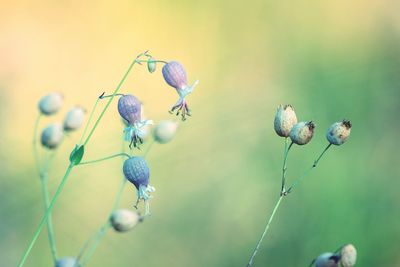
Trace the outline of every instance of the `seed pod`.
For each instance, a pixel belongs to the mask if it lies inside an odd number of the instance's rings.
[[[38,105],[40,112],[45,115],[51,115],[59,111],[63,103],[63,98],[62,94],[58,93],[54,92],[56,93],[51,93],[41,98]]]
[[[138,213],[130,210],[124,209],[121,209],[114,211],[111,216],[110,221],[115,231],[120,232],[125,232],[130,230],[137,225],[140,221],[140,217]]]
[[[61,125],[62,124],[50,124],[42,131],[41,138],[41,144],[45,147],[51,149],[55,149],[61,142],[63,138],[63,129]]]
[[[318,267],[337,267],[338,265],[338,259],[339,257],[330,252],[326,252],[317,257],[315,261],[315,266]]]
[[[187,79],[186,72],[184,68],[180,63],[175,61],[171,61],[164,65],[162,69],[162,73],[164,78],[168,85],[175,88],[175,89],[180,90],[185,89],[187,86]]]
[[[292,106],[290,105],[283,105],[285,106],[280,105],[275,116],[274,123],[274,128],[277,134],[282,137],[288,137],[290,132],[290,131],[297,122],[297,118],[294,110]]]
[[[162,121],[155,126],[154,133],[154,140],[159,143],[164,144],[170,142],[174,137],[176,133],[178,127],[178,123],[173,121],[167,120],[163,121]]]
[[[64,257],[62,258],[57,260],[55,264],[55,267],[79,267],[81,266],[78,261],[75,257]]]
[[[119,113],[123,119],[124,119],[131,125],[132,125],[137,122],[140,122],[141,118],[141,103],[135,96],[131,95],[124,95],[119,99],[118,104],[118,109]]]
[[[330,143],[334,145],[342,145],[347,139],[350,135],[352,125],[350,121],[348,120],[343,120],[343,121],[332,124],[328,130],[326,137],[329,142]]]
[[[343,246],[340,252],[340,263],[342,267],[351,267],[355,265],[356,264],[357,252],[355,248],[352,244],[348,244],[344,246]]]
[[[304,145],[308,143],[312,138],[314,133],[315,124],[311,121],[307,122],[300,122],[294,125],[289,134],[291,139],[293,143],[300,145]]]
[[[147,62],[147,67],[149,72],[151,73],[155,72],[156,68],[156,63],[154,59],[155,58],[150,57]]]
[[[82,126],[84,118],[86,112],[83,108],[79,107],[73,107],[73,108],[69,110],[69,111],[66,115],[64,120],[64,124],[63,126],[65,131],[73,131],[78,129]]]

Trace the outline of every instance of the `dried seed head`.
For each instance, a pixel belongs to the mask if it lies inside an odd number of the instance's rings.
[[[45,147],[50,149],[54,149],[58,147],[58,146],[61,142],[63,138],[63,129],[61,125],[62,124],[55,123],[57,124],[51,124],[46,127],[42,132],[41,137],[41,144]]]
[[[141,103],[135,96],[131,95],[125,95],[121,97],[120,98],[118,102],[118,109],[119,113],[123,119],[124,119],[131,125],[132,125],[137,122],[141,122]]]
[[[351,267],[355,265],[356,264],[357,252],[355,248],[352,244],[348,244],[344,246],[343,246],[340,252],[340,263],[342,267]]]
[[[55,264],[55,267],[79,267],[81,266],[78,261],[75,257],[64,257],[62,258],[57,260]]]
[[[69,110],[65,117],[63,126],[65,131],[73,131],[78,129],[82,126],[84,119],[84,118],[86,111],[81,107],[73,107],[73,108]]]
[[[41,98],[38,105],[40,112],[45,115],[51,115],[59,111],[63,103],[63,95],[60,93],[58,93],[54,92],[56,93],[51,93]]]
[[[332,124],[328,130],[326,137],[329,142],[330,143],[334,145],[342,145],[347,139],[350,135],[352,125],[350,121],[348,120],[343,120],[343,121]]]
[[[289,134],[291,139],[293,143],[300,145],[304,145],[308,143],[312,138],[314,133],[315,124],[311,121],[307,122],[300,122],[294,125]]]
[[[156,68],[156,63],[154,59],[155,58],[150,57],[147,62],[147,67],[149,72],[151,73],[155,72]]]
[[[124,209],[121,209],[114,211],[111,216],[110,221],[115,231],[119,232],[123,232],[131,230],[134,227],[139,223],[141,219],[138,213],[130,210]]]
[[[290,105],[283,105],[285,106],[280,105],[277,110],[274,121],[274,128],[277,134],[282,137],[288,137],[290,132],[290,131],[297,122],[297,118],[294,110],[292,106]]]
[[[330,252],[326,252],[317,257],[315,261],[315,266],[318,267],[337,267],[338,265],[338,259],[339,257]]]
[[[174,137],[176,133],[178,127],[178,123],[170,120],[160,121],[155,127],[154,132],[154,140],[159,143],[164,144],[170,142]]]

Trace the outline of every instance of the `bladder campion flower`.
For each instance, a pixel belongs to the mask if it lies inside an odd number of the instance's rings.
[[[171,61],[164,65],[162,69],[162,73],[164,78],[168,85],[176,89],[179,96],[179,99],[171,109],[169,113],[173,113],[176,109],[177,111],[176,115],[179,115],[181,112],[182,120],[186,120],[186,115],[190,116],[191,114],[190,110],[186,101],[185,97],[190,94],[198,83],[198,80],[195,81],[192,86],[188,85],[186,72],[184,68],[180,63],[175,61]]]
[[[51,124],[44,128],[41,135],[41,144],[45,147],[51,149],[53,149],[57,147],[61,142],[63,138],[63,129],[61,125],[62,124],[54,123],[56,124]]]
[[[80,267],[80,265],[78,261],[75,257],[64,257],[62,258],[57,260],[55,264],[55,267]]]
[[[300,145],[304,145],[308,143],[312,138],[314,133],[315,124],[311,121],[307,122],[300,122],[294,125],[290,132],[290,137],[293,143]]]
[[[125,232],[130,230],[138,224],[141,220],[140,215],[136,212],[131,211],[131,210],[124,209],[120,209],[113,212],[110,219],[111,224],[114,230],[118,232]]]
[[[280,105],[277,110],[274,121],[274,128],[277,134],[282,137],[289,137],[289,135],[290,131],[297,122],[297,118],[294,110],[292,106],[290,105],[283,105],[285,106]]]
[[[338,265],[339,257],[336,255],[332,253],[328,252],[326,252],[317,257],[315,261],[315,266],[318,267],[337,267]]]
[[[123,169],[124,174],[127,180],[134,184],[138,192],[137,201],[135,207],[136,207],[140,200],[143,199],[145,203],[145,215],[149,215],[149,206],[148,201],[150,198],[150,193],[154,192],[155,188],[149,185],[149,175],[150,177],[149,168],[147,163],[143,157],[131,157],[124,162]]]
[[[178,123],[173,121],[167,120],[159,122],[155,127],[154,130],[154,140],[158,142],[159,143],[164,144],[170,142],[174,137],[176,133],[178,127]]]
[[[59,111],[63,103],[63,94],[54,92],[47,95],[41,98],[38,105],[40,112],[45,115],[51,115]]]
[[[84,119],[84,118],[86,111],[81,107],[73,107],[73,108],[69,110],[65,117],[63,126],[65,131],[73,131],[78,129],[82,126]]]
[[[326,137],[329,142],[330,143],[334,145],[342,145],[347,139],[350,135],[352,125],[350,121],[348,120],[343,120],[343,121],[332,124],[328,130]]]
[[[355,265],[357,256],[357,252],[355,248],[352,244],[348,244],[343,246],[340,252],[340,263],[342,267],[352,267]]]
[[[139,145],[143,143],[143,139],[142,139],[141,135],[143,135],[142,128],[150,124],[154,123],[150,120],[142,120],[141,103],[135,96],[131,95],[124,95],[119,99],[118,104],[118,109],[119,113],[124,120],[128,123],[128,127],[124,130],[125,134],[125,140],[130,142],[130,148],[132,145],[139,148]]]

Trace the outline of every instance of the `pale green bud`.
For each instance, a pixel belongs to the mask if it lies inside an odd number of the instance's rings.
[[[343,246],[340,252],[340,263],[342,267],[352,267],[356,264],[357,252],[355,248],[352,244],[348,244],[344,246]]]
[[[162,121],[155,126],[154,131],[154,140],[160,143],[163,144],[170,142],[174,137],[176,133],[178,127],[178,123],[173,121],[167,120],[163,121]]]
[[[293,108],[291,105],[279,105],[279,106],[276,113],[274,121],[274,128],[277,134],[282,137],[288,137],[290,132],[292,128],[297,122],[297,117]]]
[[[73,131],[78,129],[82,126],[84,119],[85,114],[86,112],[83,108],[79,107],[73,107],[73,108],[69,110],[65,117],[63,126],[65,131]]]
[[[46,147],[50,149],[55,149],[61,142],[63,138],[64,133],[61,124],[56,123],[58,124],[51,124],[46,127],[42,132],[41,137],[41,144]]]
[[[300,145],[304,145],[308,143],[312,138],[314,133],[315,124],[311,121],[307,122],[300,122],[294,125],[289,134],[291,139],[293,143]]]
[[[151,73],[155,72],[156,68],[156,63],[154,59],[155,58],[150,57],[147,62],[147,67],[149,72]]]
[[[63,102],[63,95],[55,92],[56,93],[51,93],[41,98],[38,105],[40,112],[45,115],[51,115],[59,111],[62,106]]]
[[[342,145],[347,139],[350,135],[352,125],[350,121],[346,120],[342,120],[344,121],[333,123],[328,130],[326,137],[329,142],[330,143],[334,145]]]
[[[138,224],[141,220],[141,218],[138,213],[125,209],[120,209],[113,212],[110,219],[111,224],[115,231],[120,232],[125,232],[130,230]]]

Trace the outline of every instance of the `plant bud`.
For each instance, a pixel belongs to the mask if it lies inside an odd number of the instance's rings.
[[[151,73],[155,72],[156,68],[156,63],[154,59],[155,58],[150,57],[147,62],[147,67],[149,72]]]
[[[73,107],[66,115],[64,121],[64,130],[67,131],[73,131],[78,129],[82,126],[84,119],[85,114],[86,112],[83,108],[79,107]]]
[[[340,263],[342,267],[351,267],[355,265],[356,264],[357,252],[355,248],[352,244],[348,244],[344,246],[343,246],[340,252]]]
[[[46,147],[50,149],[55,149],[61,142],[63,138],[63,129],[61,125],[62,124],[50,124],[42,131],[41,138],[41,144]]]
[[[315,124],[311,121],[307,122],[300,122],[294,125],[289,134],[291,139],[293,143],[300,145],[304,145],[308,143],[312,138],[314,133]]]
[[[274,123],[274,128],[277,134],[282,137],[288,137],[290,132],[290,131],[297,122],[297,118],[294,110],[292,106],[290,105],[286,105],[284,106],[280,105],[275,116]]]
[[[173,121],[167,120],[163,121],[162,121],[155,126],[154,133],[154,140],[159,143],[164,144],[170,142],[174,137],[176,133],[178,127],[178,123]]]
[[[348,120],[343,120],[343,121],[332,124],[328,130],[326,137],[329,142],[330,143],[334,145],[342,145],[347,139],[350,135],[352,125],[350,121]]]
[[[135,122],[139,122],[141,119],[141,103],[135,96],[131,95],[124,95],[119,99],[118,104],[118,111],[122,118],[126,120],[132,126]]]
[[[41,98],[38,105],[40,112],[45,115],[51,115],[59,111],[63,103],[63,98],[62,94],[58,93],[51,93]]]
[[[75,257],[64,257],[62,258],[57,260],[55,264],[55,267],[79,267],[81,266],[78,261]]]
[[[315,261],[315,266],[318,267],[337,267],[338,265],[338,259],[339,257],[330,252],[326,252],[317,257]]]
[[[130,210],[124,209],[120,209],[113,212],[110,219],[112,226],[116,232],[125,232],[130,230],[140,222],[140,217],[138,213]]]

